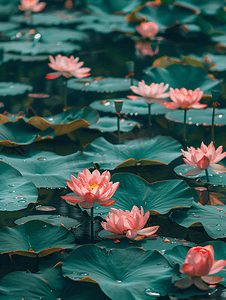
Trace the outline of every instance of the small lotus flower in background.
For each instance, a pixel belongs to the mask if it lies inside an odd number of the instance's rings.
[[[18,7],[20,10],[27,11],[39,12],[43,10],[45,8],[46,4],[45,2],[40,2],[39,4],[39,0],[21,0],[21,5],[18,5]]]
[[[73,7],[73,2],[70,0],[66,0],[65,5],[64,3],[64,8],[67,10],[71,10]]]
[[[141,239],[145,236],[149,237],[153,235],[158,230],[159,226],[154,226],[142,229],[148,221],[150,215],[149,211],[144,215],[143,207],[141,207],[141,213],[137,206],[133,206],[131,212],[127,210],[125,211],[118,209],[111,208],[110,210],[111,212],[105,218],[107,222],[101,222],[102,227],[106,230],[114,234],[107,237],[112,239],[117,238],[122,238],[126,237],[132,239]]]
[[[153,39],[155,36],[159,31],[159,27],[156,23],[152,22],[142,22],[141,24],[136,26],[136,30],[144,37],[148,38]]]
[[[136,44],[135,47],[137,49],[141,52],[142,55],[146,55],[153,56],[157,54],[158,54],[159,50],[159,48],[158,43],[155,49],[155,51],[152,50],[152,46],[151,46],[150,42],[148,42],[142,43],[140,42]]]
[[[110,172],[106,171],[101,174],[98,170],[95,170],[91,173],[86,167],[83,171],[78,173],[78,179],[71,175],[72,181],[66,181],[67,186],[77,195],[72,195],[60,196],[65,200],[70,203],[74,204],[79,203],[81,207],[85,209],[89,209],[94,207],[95,203],[100,204],[98,205],[109,206],[111,205],[116,201],[111,198],[115,192],[119,185],[119,182],[114,183],[110,182]]]
[[[90,73],[87,73],[92,69],[88,68],[80,68],[83,66],[84,62],[77,62],[79,61],[79,57],[78,57],[74,59],[74,55],[69,58],[65,56],[57,55],[54,61],[54,59],[50,54],[49,58],[50,60],[49,67],[57,71],[57,72],[47,74],[46,78],[49,79],[54,79],[62,75],[67,78],[69,78],[73,76],[77,78],[81,78],[85,77],[90,76]]]
[[[223,159],[226,155],[226,151],[222,153],[223,149],[223,146],[219,146],[216,151],[212,141],[208,147],[202,142],[201,147],[196,150],[195,148],[191,147],[187,147],[187,151],[181,150],[185,158],[183,158],[184,162],[189,165],[197,168],[195,168],[191,170],[186,173],[186,176],[194,176],[200,174],[204,169],[205,171],[208,167],[209,168],[216,172],[226,172],[226,168],[224,166],[217,164],[216,163]]]
[[[223,269],[226,265],[226,260],[222,260],[214,261],[214,250],[212,246],[213,245],[209,245],[204,247],[199,247],[201,246],[191,248],[188,252],[185,259],[184,263],[182,265],[183,270],[180,272],[187,274],[188,277],[181,279],[174,284],[177,288],[184,289],[189,287],[193,284],[200,289],[205,291],[209,289],[209,284],[214,285],[225,279],[218,276],[212,276],[208,277],[207,275],[211,275],[217,273]]]

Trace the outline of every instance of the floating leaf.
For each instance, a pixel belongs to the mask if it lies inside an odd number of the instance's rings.
[[[211,66],[211,71],[217,71],[221,72],[226,70],[226,56],[224,55],[208,53],[205,53],[205,55],[199,56],[195,54],[192,53],[187,56],[190,56],[192,58],[196,59],[202,62],[203,62],[204,57],[206,56],[210,59],[213,64],[212,68]]]
[[[83,31],[88,30],[92,30],[99,33],[105,34],[109,34],[113,32],[117,31],[125,33],[131,33],[135,32],[135,27],[131,25],[131,24],[124,20],[124,22],[123,23],[115,24],[101,23],[91,23],[91,22],[84,24],[82,24],[76,27],[78,31],[79,30]]]
[[[101,137],[97,139],[92,143],[87,146],[84,151],[84,154],[88,161],[92,161],[96,163],[100,164],[101,168],[111,170],[120,164],[126,161],[130,160],[133,165],[136,165],[137,163],[144,164],[148,164],[149,159],[151,161],[150,164],[168,164],[173,160],[181,155],[181,145],[175,140],[169,137],[158,136],[154,138],[144,138],[130,141],[126,141],[118,145],[114,145],[108,142],[103,138]]]
[[[132,248],[121,250],[115,250],[107,251],[94,245],[85,245],[77,248],[69,254],[62,264],[63,276],[67,276],[73,280],[93,281],[98,283],[103,292],[113,300],[123,299],[134,300],[142,299],[147,300],[152,296],[154,300],[161,295],[166,295],[169,290],[171,283],[171,278],[176,271],[177,267],[176,266],[172,267],[164,256],[162,256],[159,252],[151,250],[146,251],[140,248]]]
[[[12,22],[0,22],[0,31],[2,34],[3,32],[6,37],[7,35],[6,31],[7,32],[11,30],[13,30],[20,27],[20,25]]]
[[[37,187],[47,187],[51,188],[66,187],[66,181],[71,179],[71,175],[77,176],[78,172],[83,170],[86,166],[88,168],[93,166],[93,164],[85,159],[81,152],[78,152],[70,155],[64,156],[58,155],[52,152],[46,151],[36,151],[32,148],[29,148],[25,156],[13,155],[9,155],[1,154],[1,159],[8,163],[10,163],[14,168],[18,169],[25,178],[32,181]]]
[[[12,96],[21,95],[25,94],[26,92],[34,90],[32,89],[34,88],[30,85],[21,83],[7,82],[0,82],[0,97]]]
[[[185,7],[198,11],[198,13],[203,12],[208,15],[213,15],[217,14],[219,10],[220,10],[224,7],[225,3],[225,1],[223,0],[175,0],[174,3],[178,4]]]
[[[88,0],[90,1],[86,1],[87,8],[91,11],[100,14],[112,14],[116,12],[120,12],[129,13],[133,11],[135,9],[140,5],[142,4],[141,0],[99,0]]]
[[[8,164],[0,160],[0,167],[1,171],[0,176],[0,211],[16,211],[21,210],[27,207],[30,202],[36,202],[38,195],[37,190],[33,183],[25,179],[21,174],[21,173]]]
[[[101,131],[102,132],[113,132],[117,131],[117,117],[101,117],[98,123],[89,127],[91,129],[97,129]],[[120,121],[120,131],[125,132],[129,132],[133,130],[135,126],[136,127],[140,127],[142,125],[138,122],[136,122],[131,120],[127,120],[123,118],[121,118]]]

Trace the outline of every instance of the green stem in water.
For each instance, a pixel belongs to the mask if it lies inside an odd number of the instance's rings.
[[[215,110],[215,105],[213,106],[212,119],[212,138],[213,144],[215,142],[214,139],[214,124]]]
[[[117,113],[117,123],[118,137],[118,143],[120,143],[120,115],[121,114]]]
[[[184,109],[184,119],[183,134],[183,139],[185,143],[186,141],[186,121],[187,111],[188,110]]]
[[[91,210],[91,243],[94,244],[94,207],[92,207]]]
[[[149,126],[153,125],[152,124],[151,119],[151,104],[148,104],[148,118]]]
[[[206,168],[205,170],[207,182],[209,182],[209,178],[208,171]]]
[[[68,80],[66,79],[64,82],[65,87],[64,100],[64,108],[67,109],[67,84]]]

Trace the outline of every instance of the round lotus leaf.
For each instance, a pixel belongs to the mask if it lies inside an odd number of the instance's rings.
[[[16,211],[24,209],[28,206],[29,203],[37,201],[38,194],[35,186],[32,182],[28,181],[22,176],[20,172],[8,164],[2,161],[2,157],[0,155],[0,165],[1,169],[0,178],[0,211]]]
[[[196,21],[198,17],[198,14],[195,14],[195,12],[191,10],[184,7],[167,5],[169,6],[162,5],[157,9],[153,9],[150,5],[146,5],[138,12],[137,13],[137,17],[144,17],[146,18],[146,22],[152,22],[156,23],[159,27],[161,31],[163,31],[168,27],[175,25],[179,23],[192,23]]]
[[[62,42],[56,43],[51,42],[49,43],[35,42],[31,42],[23,41],[25,42],[16,41],[12,41],[10,42],[2,42],[1,45],[1,49],[2,47],[5,52],[10,52],[24,54],[36,55],[39,54],[55,54],[64,53],[69,54],[74,52],[75,51],[79,51],[81,50],[81,46],[76,44],[64,43],[60,43]]]
[[[225,1],[223,0],[175,0],[174,3],[178,4],[185,7],[195,10],[199,12],[203,12],[208,15],[214,15],[218,13],[225,5]]]
[[[0,19],[3,20],[7,19],[12,15],[18,12],[19,10],[17,4],[18,6],[19,2],[18,0],[11,0],[10,2],[6,0],[1,0],[0,3]]]
[[[54,130],[50,128],[45,129],[47,130],[42,131],[29,124],[28,124],[22,119],[21,119],[16,122],[9,122],[2,124],[0,124],[0,144],[1,146],[5,146],[12,147],[20,145],[27,145],[37,141],[40,141],[46,139],[52,139],[55,137]]]
[[[0,232],[0,239],[1,243],[0,248],[0,253],[11,253],[25,256],[34,257],[42,257],[61,250],[67,248],[72,248],[74,245],[74,237],[72,233],[62,226],[55,226],[46,222],[38,220],[32,220],[20,225],[12,228],[8,227],[3,228]]]
[[[32,220],[39,220],[50,223],[51,224],[56,226],[60,226],[62,225],[67,228],[69,228],[77,226],[79,223],[77,220],[70,218],[58,215],[31,215],[29,216],[23,217],[14,221],[15,224],[18,225],[24,224],[26,222]]]
[[[117,98],[117,100],[123,100],[123,104],[122,108],[121,113],[122,114],[133,116],[142,115],[148,115],[148,104],[143,100],[145,99],[140,99],[136,101],[131,100],[127,98]],[[89,106],[94,109],[98,111],[115,114],[116,113],[114,99],[105,99],[103,100],[99,100],[92,102]],[[161,114],[165,114],[170,111],[164,106],[157,103],[155,103],[151,105],[151,114],[157,115]]]
[[[0,113],[0,123],[3,123],[11,121],[15,122],[15,121],[19,119],[23,119],[27,124],[30,124],[37,128],[41,130],[45,130],[48,128],[52,128],[54,131],[56,136],[63,135],[82,127],[87,127],[96,123],[99,119],[99,114],[95,110],[85,107],[83,108],[77,108],[69,109],[65,111],[58,115],[49,117],[42,117],[36,116],[29,118],[22,116],[17,117],[15,116],[8,116]]]
[[[214,80],[210,79],[205,70],[202,68],[189,65],[174,64],[169,66],[165,68],[156,67],[152,69],[145,75],[144,80],[146,84],[151,84],[152,82],[159,83],[164,82],[164,85],[168,83],[170,87],[174,89],[176,88],[180,89],[183,87],[187,89],[195,90],[196,88],[200,88],[200,90],[204,92],[204,95],[211,95],[211,91],[214,90],[221,91],[222,87],[220,81],[221,80]]]
[[[93,281],[98,283],[103,292],[112,300],[124,299],[131,300],[140,300],[142,294],[142,299],[146,300],[150,299],[150,295],[154,300],[161,295],[165,295],[168,293],[171,283],[171,278],[177,271],[177,266],[175,265],[172,267],[165,257],[160,254],[159,252],[151,250],[146,251],[140,248],[131,248],[120,250],[120,249],[108,251],[104,248],[100,248],[95,245],[85,245],[77,248],[67,256],[62,265],[63,276],[66,276],[73,280]]]
[[[206,232],[210,237],[214,239],[221,238],[226,238],[226,219],[225,215],[226,213],[226,209],[224,205],[216,206],[217,205],[208,206],[210,205],[203,206],[200,204],[194,202],[191,208],[187,210],[183,210],[179,212],[174,211],[172,216],[174,221],[178,224],[182,226],[187,228],[198,225],[202,225]]]
[[[201,64],[203,64],[203,60],[206,55],[208,56],[208,57],[211,61],[212,62],[211,71],[217,71],[222,72],[226,70],[226,59],[225,55],[215,54],[209,53],[205,53],[205,55],[200,56],[192,53],[190,54],[188,54],[188,56],[197,60],[200,61]]]
[[[122,163],[126,161],[131,159],[135,164],[140,163],[147,162],[147,160],[156,161],[149,164],[156,164],[160,163],[167,164],[181,155],[181,145],[175,140],[169,137],[158,136],[154,138],[143,138],[135,140],[130,141],[126,141],[118,145],[114,145],[108,142],[102,137],[98,138],[92,143],[87,146],[83,152],[88,161],[92,161],[96,163],[100,164],[101,168],[112,170],[117,166]]]
[[[55,153],[47,151],[36,151],[32,148],[29,148],[27,152],[24,156],[16,155],[11,155],[1,154],[1,159],[8,163],[10,163],[14,168],[18,169],[25,178],[32,181],[37,187],[44,187],[53,188],[66,187],[66,181],[71,179],[71,175],[77,176],[78,172],[82,172],[84,168],[88,168],[93,166],[93,164],[85,159],[81,152],[78,152],[70,155],[64,156],[58,155]]]
[[[32,25],[35,26],[43,25],[46,26],[57,26],[61,25],[74,24],[79,22],[77,18],[79,14],[74,12],[70,12],[61,10],[61,11],[50,12],[46,12],[32,13]],[[11,16],[10,21],[13,22],[25,24],[30,25],[30,19],[26,18],[24,14],[20,14],[22,15],[17,15]]]
[[[192,195],[190,187],[182,180],[166,180],[155,182],[150,184],[146,181],[138,176],[128,173],[115,174],[111,179],[114,182],[120,182],[120,184],[116,191],[112,197],[116,202],[111,206],[105,206],[95,205],[95,215],[99,214],[103,217],[105,215],[109,212],[111,207],[117,209],[127,210],[131,211],[134,205],[140,208],[142,206],[144,209],[144,213],[150,210],[156,212],[160,214],[166,214],[172,209],[184,207],[191,207],[194,199]]]
[[[30,85],[21,83],[7,82],[0,82],[0,97],[12,96],[21,95],[25,94],[26,92],[34,90],[32,89],[34,88]]]
[[[124,20],[126,22],[122,23],[116,24],[101,23],[91,23],[91,22],[84,24],[82,24],[76,27],[79,30],[83,31],[88,30],[92,30],[99,33],[105,34],[109,34],[115,31],[119,31],[125,33],[131,33],[135,32],[135,27],[130,24]]]
[[[112,14],[116,12],[120,12],[129,13],[136,9],[136,8],[142,4],[142,1],[140,0],[93,0],[86,1],[86,5],[89,10],[96,13],[101,14]]]
[[[102,132],[114,132],[118,130],[117,125],[118,118],[116,117],[101,117],[98,122],[98,123],[89,127],[91,129],[97,129],[101,131]],[[139,127],[138,128],[142,125],[140,123],[135,121],[129,120],[123,119],[125,118],[120,118],[120,131],[123,132],[128,132],[132,131],[135,127]]]
[[[20,40],[18,41],[28,40],[32,38],[32,36],[35,42],[36,34],[41,35],[41,37],[37,36],[43,42],[49,43],[53,43],[64,42],[72,40],[80,42],[86,38],[86,34],[83,33],[72,29],[66,28],[68,29],[53,27],[37,27],[32,34],[29,34],[29,30],[28,28],[19,30],[12,30],[5,33],[5,36],[9,37],[12,40]]]
[[[40,61],[49,60],[49,56],[47,55],[23,55],[8,53],[4,53],[3,62],[4,63],[6,63],[12,61],[30,62],[36,61]]]
[[[130,79],[111,77],[103,78],[105,77],[87,77],[89,78],[79,79],[75,79],[73,78],[68,80],[68,88],[70,89],[89,92],[106,93],[120,92],[129,91],[130,89]],[[137,80],[134,80],[134,85],[138,84]]]
[[[219,43],[225,46],[226,46],[226,35],[225,34],[223,35],[212,36],[211,39],[213,42]]]
[[[15,30],[15,29],[20,27],[20,25],[12,22],[0,22],[0,31],[2,34],[3,32],[5,36],[7,36],[7,32],[11,30]],[[0,6],[1,8],[1,4]]]

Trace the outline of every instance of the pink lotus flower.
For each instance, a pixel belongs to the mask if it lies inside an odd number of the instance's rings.
[[[27,11],[39,12],[43,10],[45,8],[46,4],[45,2],[41,2],[39,3],[38,4],[39,0],[21,0],[21,5],[18,5],[18,7],[20,10]]]
[[[150,237],[158,230],[159,226],[154,226],[142,229],[145,225],[148,220],[150,213],[148,212],[144,215],[143,207],[141,207],[141,214],[138,206],[133,206],[131,212],[127,210],[125,211],[119,209],[119,210],[112,208],[110,210],[111,212],[105,218],[107,222],[102,222],[101,224],[104,229],[115,234],[108,237],[112,239],[117,238],[121,238],[126,237],[134,240],[137,235],[142,237],[146,236]],[[140,239],[139,237],[136,239]]]
[[[155,36],[159,31],[159,26],[153,22],[142,22],[140,25],[136,26],[136,30],[144,37],[151,38],[151,39],[155,37]]]
[[[110,182],[110,172],[108,171],[102,172],[102,176],[98,170],[94,170],[91,175],[89,170],[85,168],[83,171],[78,173],[78,179],[71,175],[72,181],[66,181],[67,186],[77,195],[69,195],[60,197],[69,202],[74,204],[79,203],[82,208],[87,209],[94,207],[95,203],[105,206],[109,206],[113,204],[116,200],[110,199],[112,197],[119,185],[119,182],[114,183]]]
[[[139,99],[140,99],[144,98],[146,103],[151,104],[155,102],[161,103],[166,101],[161,100],[161,98],[165,98],[168,97],[168,93],[163,94],[168,88],[169,84],[166,84],[164,87],[164,83],[157,84],[153,83],[149,86],[145,84],[144,80],[140,81],[142,82],[138,82],[138,87],[134,86],[132,86],[130,87],[133,92],[142,96],[143,97],[131,96],[126,96],[129,98],[135,101]]]
[[[136,50],[137,49],[140,50],[141,54],[144,55],[154,56],[154,55],[158,54],[159,50],[158,44],[157,44],[155,51],[153,51],[150,43],[148,42],[142,43],[140,42],[135,45]]]
[[[201,147],[196,150],[195,148],[191,147],[187,147],[188,151],[181,150],[185,158],[183,158],[184,162],[189,165],[197,168],[195,168],[191,170],[186,173],[186,176],[194,176],[199,174],[204,170],[208,168],[209,168],[217,172],[226,172],[226,168],[224,166],[216,164],[218,162],[224,158],[226,156],[226,152],[222,153],[223,149],[223,146],[219,146],[216,151],[212,141],[208,147],[202,142]]]
[[[222,270],[226,265],[226,260],[222,260],[214,261],[214,251],[212,245],[210,245],[203,247],[199,247],[201,246],[191,248],[188,252],[185,259],[184,263],[182,265],[183,271],[180,272],[187,274],[189,276],[178,281],[174,285],[177,287],[182,289],[187,288],[194,284],[201,290],[209,290],[209,284],[216,284],[225,279],[218,276],[212,276],[208,277],[207,275],[211,275],[216,273]]]
[[[174,102],[166,102],[166,100],[163,104],[164,106],[170,109],[174,109],[181,108],[185,110],[188,110],[192,108],[199,109],[206,107],[208,105],[202,104],[199,103],[199,102],[203,95],[203,91],[200,91],[200,88],[195,89],[194,91],[190,90],[186,90],[185,88],[177,89],[173,90],[175,89],[170,88],[169,95],[171,99]]]
[[[50,54],[49,58],[50,60],[49,67],[59,72],[56,72],[47,74],[46,78],[49,79],[54,79],[62,75],[67,78],[69,78],[73,76],[77,78],[81,78],[86,77],[90,75],[90,73],[87,73],[92,69],[88,68],[81,68],[84,63],[85,62],[78,62],[79,58],[80,57],[78,57],[74,59],[74,55],[69,58],[65,56],[57,55],[54,61],[54,59]]]

